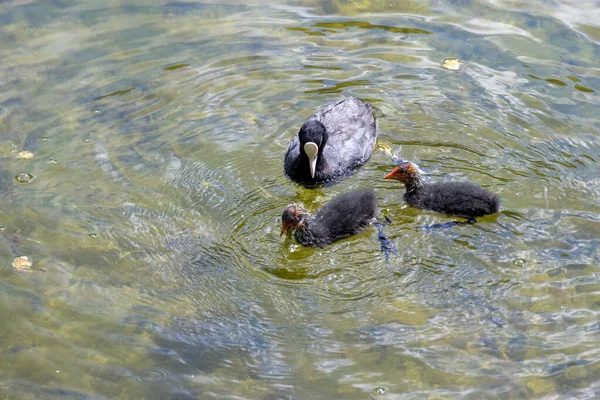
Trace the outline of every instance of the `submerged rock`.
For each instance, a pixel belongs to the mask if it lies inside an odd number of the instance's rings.
[[[32,152],[28,151],[21,151],[16,154],[17,159],[31,159],[35,156],[34,155]]]
[[[12,266],[15,270],[23,272],[31,272],[31,269],[32,263],[28,257],[26,256],[19,256],[21,257],[16,257],[12,262]]]
[[[21,173],[14,177],[19,183],[29,183],[34,179],[33,175],[26,173]]]

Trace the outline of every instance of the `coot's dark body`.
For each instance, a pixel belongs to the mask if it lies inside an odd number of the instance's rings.
[[[303,125],[298,134],[294,138],[287,151],[284,162],[284,171],[287,177],[307,187],[311,187],[334,182],[350,174],[369,159],[376,142],[376,125],[372,110],[371,105],[355,97],[347,97],[322,109],[315,114]],[[308,141],[317,144],[316,166],[312,177],[309,158],[303,147]]]
[[[316,246],[321,247],[358,233],[375,220],[377,209],[375,192],[370,189],[343,194],[337,197],[320,208],[314,216],[310,216],[305,210],[295,206],[290,206],[282,213],[282,235],[289,229],[294,229],[294,236],[299,243],[305,246]]]
[[[384,178],[398,180],[406,185],[405,199],[408,204],[416,208],[438,212],[443,214],[471,219],[482,216],[497,213],[500,206],[500,201],[497,195],[485,190],[472,182],[451,182],[423,183],[420,178],[417,166],[405,161]]]

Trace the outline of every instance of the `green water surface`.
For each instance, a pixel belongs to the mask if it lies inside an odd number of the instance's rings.
[[[600,6],[597,0],[439,0],[156,1],[8,0],[0,6],[0,399],[450,399],[599,398],[600,391]],[[281,169],[285,150],[303,122],[323,105],[352,94],[373,103],[380,140],[369,162],[354,176],[326,189],[308,190],[287,181]],[[374,186],[382,212],[394,222],[385,228],[399,252],[386,263],[374,228],[323,249],[303,248],[279,234],[281,210],[293,202],[313,210],[340,193]],[[452,219],[406,207],[399,182],[382,180],[399,157],[417,162],[431,180],[471,179],[501,196],[502,211],[475,224],[430,232],[418,227]],[[11,262],[21,255],[33,261],[29,272],[14,269]],[[449,56],[464,62],[457,72],[440,67]],[[32,175],[29,183],[14,179],[23,172]]]

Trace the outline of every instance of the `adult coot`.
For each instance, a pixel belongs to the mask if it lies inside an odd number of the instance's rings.
[[[497,195],[483,189],[477,185],[470,182],[450,182],[422,183],[417,165],[410,162],[401,162],[393,171],[386,175],[384,179],[395,179],[405,184],[406,190],[404,197],[407,203],[416,208],[438,212],[448,215],[467,218],[469,223],[474,223],[476,217],[497,213],[499,211],[500,201]]]
[[[375,192],[371,189],[342,194],[320,208],[314,216],[309,215],[306,210],[296,206],[290,206],[285,209],[282,215],[282,221],[281,236],[289,230],[293,230],[295,239],[302,245],[307,246],[323,247],[336,241],[356,234],[360,232],[371,223],[375,223],[378,231],[378,238],[381,243],[381,248],[388,259],[390,253],[397,252],[395,247],[384,233],[380,222],[375,217],[378,210]]]
[[[355,97],[347,97],[320,110],[304,123],[299,132],[288,148],[284,162],[284,171],[287,177],[307,187],[311,187],[334,182],[348,175],[361,166],[368,160],[374,148],[376,141],[376,125],[372,110],[371,105]]]

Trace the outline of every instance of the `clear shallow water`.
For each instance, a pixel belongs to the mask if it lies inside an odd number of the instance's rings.
[[[595,1],[526,2],[474,1],[169,3],[165,2],[7,2],[0,4],[0,198],[3,204],[0,223],[0,394],[6,398],[295,398],[507,398],[598,397],[600,391],[599,314],[600,304],[600,150],[598,113],[600,84],[600,9]],[[287,182],[282,173],[283,154],[302,122],[324,104],[349,94],[373,103],[380,135],[378,151],[356,175],[328,189],[310,191]],[[296,201],[313,210],[339,193],[374,185],[382,209],[394,222],[387,230],[400,254],[385,264],[374,228],[324,249],[305,249],[279,237],[279,215],[285,206]],[[471,179],[502,195],[503,213],[467,227],[429,232],[416,227],[449,219],[404,207],[399,185],[382,179],[397,156],[415,161],[434,179]],[[10,262],[23,254],[34,262],[30,273],[15,271]],[[447,56],[466,61],[458,73],[439,68]],[[34,176],[32,183],[20,184],[13,177],[24,172]],[[33,152],[31,160],[16,157],[19,151]]]

